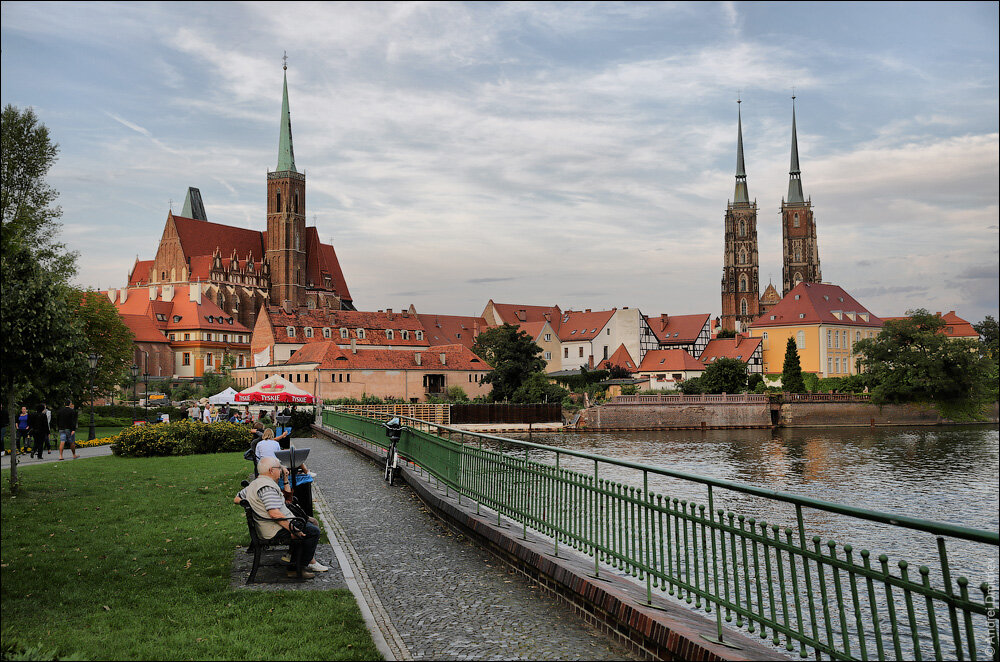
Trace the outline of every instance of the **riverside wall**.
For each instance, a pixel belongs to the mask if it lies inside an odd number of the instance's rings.
[[[826,402],[803,402],[780,403],[754,402],[739,403],[727,402],[683,403],[621,403],[613,402],[583,410],[575,427],[582,430],[643,430],[799,427],[858,427],[944,425],[956,423],[940,415],[936,408],[921,404],[887,405],[880,406],[867,402],[836,401]],[[998,406],[995,402],[987,413],[987,422],[998,423]]]

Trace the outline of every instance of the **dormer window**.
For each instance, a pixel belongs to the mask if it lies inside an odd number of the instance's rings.
[[[162,313],[156,313],[156,318],[158,321],[165,322],[166,320],[166,315]]]
[[[227,323],[230,325],[234,324],[234,319],[231,317],[227,319]]]
[[[180,315],[174,315],[173,318],[172,317],[174,323],[179,323],[181,320],[182,319]]]
[[[386,332],[386,337],[389,341],[394,339],[394,331],[391,329],[386,329],[385,334]]]
[[[868,322],[869,320],[869,315],[866,313],[860,313],[860,315],[859,315],[863,321]]]
[[[416,337],[416,340],[423,340],[423,331],[419,330],[418,329],[415,333]],[[460,337],[460,334],[457,334],[457,337]]]
[[[795,300],[799,300],[801,296],[801,295],[796,294],[794,298]]]
[[[327,327],[323,329],[323,334],[324,338],[331,338],[332,333],[330,328]]]
[[[401,339],[404,340],[409,340],[409,334],[408,330],[401,330]]]
[[[347,339],[349,335],[349,332],[347,328],[342,328],[341,327],[340,332],[341,339]]]
[[[360,339],[365,339],[365,330],[362,328],[358,328],[356,331],[357,338]]]
[[[286,333],[288,337],[295,337],[295,328],[291,326],[287,326],[289,327],[286,327]]]
[[[304,333],[306,338],[312,338],[313,336],[313,328],[311,327],[305,327],[304,329]]]
[[[209,315],[207,318],[207,319],[209,323],[213,323],[215,321],[214,316]]]
[[[461,334],[460,332],[456,332],[456,338],[461,338]]]

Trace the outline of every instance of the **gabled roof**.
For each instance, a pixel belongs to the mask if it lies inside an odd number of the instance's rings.
[[[762,338],[749,338],[739,334],[734,338],[718,338],[710,340],[700,357],[700,361],[706,365],[721,358],[730,358],[748,362],[752,355],[762,344]]]
[[[766,313],[753,320],[752,327],[762,327],[819,324],[831,324],[866,327],[881,327],[884,321],[871,313],[839,286],[830,284],[802,282],[795,286],[785,297]]]
[[[254,230],[187,218],[171,214],[184,253],[186,257],[203,256],[212,256],[217,248],[223,256],[231,256],[234,250],[241,259],[248,254],[253,255],[255,261],[264,258],[264,233]]]
[[[163,286],[156,286],[157,299],[149,299],[150,287],[133,288],[129,290],[125,303],[114,302],[121,316],[143,316],[150,320],[153,325],[162,332],[182,330],[196,330],[217,331],[221,333],[231,333],[250,334],[250,330],[220,308],[206,296],[202,297],[201,304],[190,300],[190,287],[185,285],[173,286],[174,293],[170,301],[163,300]]]
[[[308,261],[307,266],[307,282],[317,289],[327,289],[325,275],[329,275],[331,282],[330,286],[339,297],[347,302],[353,302],[334,248],[331,244],[323,244],[320,240],[317,228],[309,225],[306,230]]]
[[[597,365],[597,369],[609,369],[613,366],[619,366],[631,372],[637,372],[638,366],[633,359],[623,343],[609,358],[603,360]]]
[[[280,343],[315,343],[331,340],[345,344],[352,338],[357,346],[403,346],[426,347],[429,343],[418,316],[407,312],[378,312],[316,309],[288,314],[282,308],[267,308],[266,313],[271,324],[276,341]],[[349,339],[341,339],[340,328],[349,329]],[[331,338],[323,338],[323,328],[331,328]],[[304,331],[307,327],[313,329],[313,337],[308,337]],[[364,338],[358,338],[357,329],[364,329]],[[401,330],[408,330],[408,339],[402,339]],[[294,336],[287,336],[287,328],[294,328]],[[423,341],[416,338],[417,330],[424,335]],[[388,338],[387,330],[393,330],[393,339]]]
[[[979,339],[979,334],[975,330],[972,324],[960,317],[953,311],[949,311],[946,315],[937,311],[936,316],[943,319],[945,326],[942,330],[943,334],[951,338],[958,338]],[[894,317],[882,317],[883,322],[908,319],[906,316],[896,316]]]
[[[307,345],[294,353],[284,365],[316,364],[323,370],[418,370],[430,372],[447,371],[489,371],[491,367],[467,348],[459,344],[437,346],[418,350],[408,349],[373,349],[355,352],[338,347],[334,341],[326,341]],[[443,354],[445,358],[444,364],[440,359]],[[421,357],[417,364],[417,355]]]
[[[487,328],[486,320],[480,317],[426,314],[418,314],[417,318],[425,330],[425,337],[431,346],[455,344],[460,344],[471,349],[475,336]]]
[[[658,317],[646,316],[646,321],[660,344],[689,344],[695,341],[709,322],[711,316],[708,312],[704,314],[675,315],[662,314]]]
[[[586,341],[591,340],[605,327],[617,309],[615,308],[610,310],[594,312],[590,310],[581,311],[564,311],[560,319],[558,332],[560,339],[564,342]]]
[[[693,357],[685,349],[668,349],[664,350],[651,350],[647,352],[638,368],[638,372],[654,372],[670,370],[687,371],[705,371],[705,365]]]
[[[558,333],[559,329],[561,312],[559,306],[534,306],[515,304],[501,304],[493,302],[493,307],[503,322],[518,325],[525,322],[534,322],[549,321],[554,330]]]
[[[150,317],[146,315],[122,314],[121,317],[126,326],[133,332],[135,342],[146,342],[169,343],[168,339],[160,330]]]
[[[154,260],[139,260],[137,259],[129,275],[128,282],[128,287],[140,286],[146,284],[149,278],[149,272],[153,264]]]
[[[760,298],[760,302],[766,304],[774,304],[780,301],[781,297],[773,284],[769,282],[769,284]]]

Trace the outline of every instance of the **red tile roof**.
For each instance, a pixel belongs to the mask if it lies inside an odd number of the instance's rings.
[[[149,300],[150,287],[145,287],[130,289],[124,304],[115,302],[120,315],[146,316],[160,331],[195,330],[217,331],[221,333],[237,333],[250,335],[251,331],[222,310],[204,294],[200,304],[190,300],[190,287],[185,285],[176,285],[171,301],[163,301],[163,286],[156,286],[157,299]],[[164,319],[158,319],[156,315],[161,315]]]
[[[664,350],[651,350],[646,353],[638,369],[639,372],[653,372],[669,370],[692,371],[704,371],[705,365],[693,357],[685,349],[668,349]]]
[[[467,348],[459,344],[437,346],[416,351],[409,349],[404,350],[374,349],[365,350],[354,353],[349,349],[339,348],[335,342],[327,341],[320,343],[312,343],[298,350],[284,365],[318,363],[321,370],[418,370],[431,372],[446,371],[489,371],[491,367]],[[445,357],[445,363],[440,362],[442,353]],[[417,355],[421,356],[419,365],[417,362]]]
[[[173,215],[174,223],[184,254],[189,257],[204,255],[211,257],[217,248],[225,256],[231,256],[234,250],[241,259],[250,253],[257,261],[264,257],[264,241],[262,232],[250,229],[187,218]]]
[[[515,304],[500,304],[493,302],[493,308],[504,322],[517,325],[524,322],[532,322],[549,321],[554,330],[558,333],[559,329],[561,313],[559,306],[535,306]]]
[[[418,316],[407,312],[379,312],[313,309],[305,312],[288,314],[279,308],[268,308],[267,312],[275,339],[280,343],[315,343],[331,340],[347,345],[352,338],[357,346],[403,346],[426,347],[429,342]],[[323,335],[323,328],[331,328],[331,337],[326,339]],[[348,328],[348,339],[341,338],[341,328]],[[304,332],[307,327],[313,329],[313,335],[310,339]],[[357,337],[357,329],[364,329],[364,338]],[[288,327],[294,328],[294,337],[287,336]],[[388,338],[387,330],[393,330],[393,339]],[[408,331],[408,338],[403,340],[401,332]],[[423,339],[417,339],[417,331],[424,335]]]
[[[606,325],[617,309],[593,312],[589,310],[581,311],[563,311],[558,332],[560,338],[563,342],[584,341],[593,339]]]
[[[637,371],[638,367],[623,343],[608,359],[604,359],[597,365],[597,369],[609,369],[613,366],[620,366],[631,372]]]
[[[159,329],[149,316],[143,315],[122,314],[121,317],[126,326],[133,332],[135,342],[148,342],[169,343],[168,339]]]
[[[755,319],[751,326],[756,327],[766,327],[811,324],[831,324],[867,327],[881,327],[884,321],[871,313],[839,286],[825,283],[803,283],[798,284],[778,303],[766,313]],[[862,315],[867,316],[867,321]]]
[[[460,344],[471,349],[476,335],[487,329],[486,319],[479,317],[427,314],[418,314],[417,317],[425,331],[425,337],[431,346],[455,344]]]
[[[762,343],[762,338],[749,338],[739,334],[734,338],[718,338],[710,340],[699,360],[706,365],[715,360],[722,358],[731,358],[747,362]]]
[[[148,283],[149,279],[149,272],[153,264],[154,260],[139,260],[137,259],[129,275],[128,282],[129,287],[139,286]]]
[[[657,317],[649,316],[645,318],[652,331],[660,344],[690,344],[696,340],[710,319],[711,314],[670,315],[662,314]]]
[[[329,276],[331,283],[330,287],[342,299],[348,302],[353,302],[334,248],[331,244],[322,244],[315,226],[306,227],[308,260],[307,265],[307,282],[317,289],[327,289],[324,276]]]
[[[975,330],[972,324],[960,317],[953,311],[949,311],[946,315],[937,311],[936,316],[942,318],[946,325],[942,331],[946,336],[954,338],[966,338],[975,340],[979,338],[979,334]],[[906,316],[895,316],[893,317],[882,317],[883,322],[908,319]]]

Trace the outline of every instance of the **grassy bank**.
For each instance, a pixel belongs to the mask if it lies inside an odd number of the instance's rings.
[[[0,564],[3,644],[39,648],[96,659],[379,659],[350,591],[250,591],[229,589],[233,549],[247,541],[246,520],[231,500],[246,472],[246,463],[238,453],[197,456],[131,459],[108,457],[20,468],[22,490],[12,499],[5,471],[2,498],[2,560]]]

